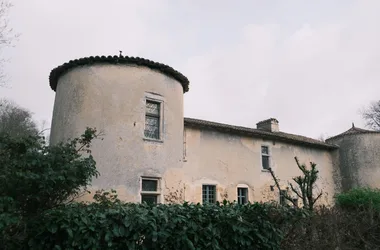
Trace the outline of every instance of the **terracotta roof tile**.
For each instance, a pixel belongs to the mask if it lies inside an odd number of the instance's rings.
[[[183,75],[169,66],[149,60],[143,58],[135,57],[131,57],[125,56],[119,55],[121,56],[95,56],[87,57],[69,61],[69,62],[59,66],[53,69],[50,74],[49,79],[50,85],[52,90],[56,91],[58,80],[61,76],[73,68],[82,66],[87,65],[100,64],[131,65],[136,65],[146,67],[157,71],[180,82],[183,87],[183,93],[187,92],[189,89],[189,80]]]

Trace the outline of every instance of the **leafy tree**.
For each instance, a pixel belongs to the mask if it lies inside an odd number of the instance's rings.
[[[367,108],[360,112],[364,120],[366,121],[366,125],[372,129],[380,131],[380,99],[379,101],[371,103]]]
[[[31,136],[24,138],[15,138],[5,135],[0,136],[0,196],[11,198],[17,208],[16,210],[23,215],[32,215],[45,210],[67,203],[78,197],[91,182],[92,177],[97,177],[98,173],[96,169],[96,164],[92,156],[89,148],[92,140],[98,136],[95,129],[88,128],[82,136],[65,143],[61,143],[54,146],[45,146],[45,141],[39,136]],[[83,153],[89,154],[83,158]]]
[[[6,133],[12,137],[24,137],[30,135],[38,135],[38,128],[36,122],[32,118],[32,113],[29,111],[19,106],[13,102],[9,100],[5,99],[0,99],[0,133]]]
[[[310,161],[311,168],[309,170],[304,164],[300,164],[298,158],[296,156],[295,160],[299,169],[300,169],[303,175],[295,177],[291,179],[298,185],[294,186],[291,182],[289,185],[292,191],[296,194],[298,198],[300,198],[303,204],[303,208],[308,210],[313,211],[314,205],[318,199],[322,196],[322,190],[315,198],[314,194],[315,184],[318,178],[318,174],[319,172],[316,167],[318,165]],[[275,185],[280,193],[281,188],[280,187],[279,182],[272,169],[270,168],[269,170],[275,182]],[[296,207],[298,206],[297,202],[290,196],[286,192],[283,197],[292,203]]]
[[[9,232],[4,234],[13,239],[12,242],[21,241],[26,237],[24,232],[27,222],[49,210],[71,202],[85,192],[93,177],[97,177],[99,174],[96,169],[96,164],[91,154],[90,147],[91,141],[99,135],[95,129],[87,128],[83,135],[70,141],[52,146],[46,146],[44,138],[37,135],[30,135],[26,137],[13,137],[5,133],[0,135],[0,231]]]

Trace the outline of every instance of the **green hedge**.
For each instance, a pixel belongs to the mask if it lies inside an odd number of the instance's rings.
[[[213,205],[186,204],[180,205],[163,205],[151,206],[143,204],[120,204],[109,206],[94,203],[90,205],[76,204],[52,210],[28,224],[28,244],[31,249],[183,249],[278,249],[283,235],[281,228],[288,223],[287,218],[295,218],[289,214],[296,213],[296,210],[283,208],[268,204],[257,203],[241,206],[229,203]]]
[[[378,189],[364,188],[354,188],[356,189],[352,189],[349,191],[336,195],[336,204],[340,207],[346,209],[365,209],[372,208],[377,210],[380,211],[380,190]]]

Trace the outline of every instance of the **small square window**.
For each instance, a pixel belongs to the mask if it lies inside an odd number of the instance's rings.
[[[262,151],[262,154],[268,155],[269,154],[269,150],[267,146],[263,146],[261,147]]]
[[[269,148],[266,146],[262,146],[261,149],[262,166],[262,168],[266,170],[270,168],[270,161]]]
[[[238,188],[237,191],[238,204],[246,204],[248,201],[248,188]]]
[[[142,182],[142,191],[157,191],[157,186],[158,182],[157,180],[143,179]]]
[[[158,179],[150,178],[142,178],[141,189],[141,202],[144,202],[152,204],[157,204],[159,201],[160,192],[159,191],[159,181]]]
[[[148,100],[146,100],[146,108],[145,121],[145,125],[144,136],[147,138],[156,139],[160,139],[160,122],[161,124],[160,115],[160,102],[156,102]]]
[[[144,203],[144,202],[148,204],[156,204],[158,203],[157,196],[158,195],[154,195],[142,194],[141,197],[141,202]]]
[[[215,203],[216,201],[216,186],[214,185],[203,185],[202,188],[202,200],[203,204],[208,203]]]

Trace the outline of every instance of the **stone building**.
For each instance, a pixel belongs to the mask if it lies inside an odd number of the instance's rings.
[[[119,56],[108,56],[83,58],[66,63],[52,70],[50,77],[50,86],[56,92],[50,138],[52,144],[81,135],[87,127],[94,127],[103,132],[103,140],[97,140],[93,143],[92,152],[101,176],[93,180],[91,190],[108,189],[116,189],[121,200],[133,202],[213,202],[225,199],[241,203],[256,201],[282,200],[268,169],[272,168],[280,181],[282,192],[286,192],[292,177],[301,175],[293,157],[297,156],[301,163],[316,162],[320,173],[320,179],[316,187],[324,193],[321,203],[332,204],[335,192],[357,185],[376,185],[380,169],[379,163],[380,133],[354,128],[325,142],[281,131],[278,120],[273,118],[257,123],[256,128],[249,128],[184,117],[183,95],[189,90],[189,81],[185,76],[168,66],[145,59]]]
[[[352,128],[340,134],[326,140],[327,143],[334,144],[339,146],[337,155],[339,164],[338,165],[341,178],[341,183],[340,181],[342,192],[356,187],[369,187],[380,188],[380,132],[362,129],[356,127],[352,123]]]

